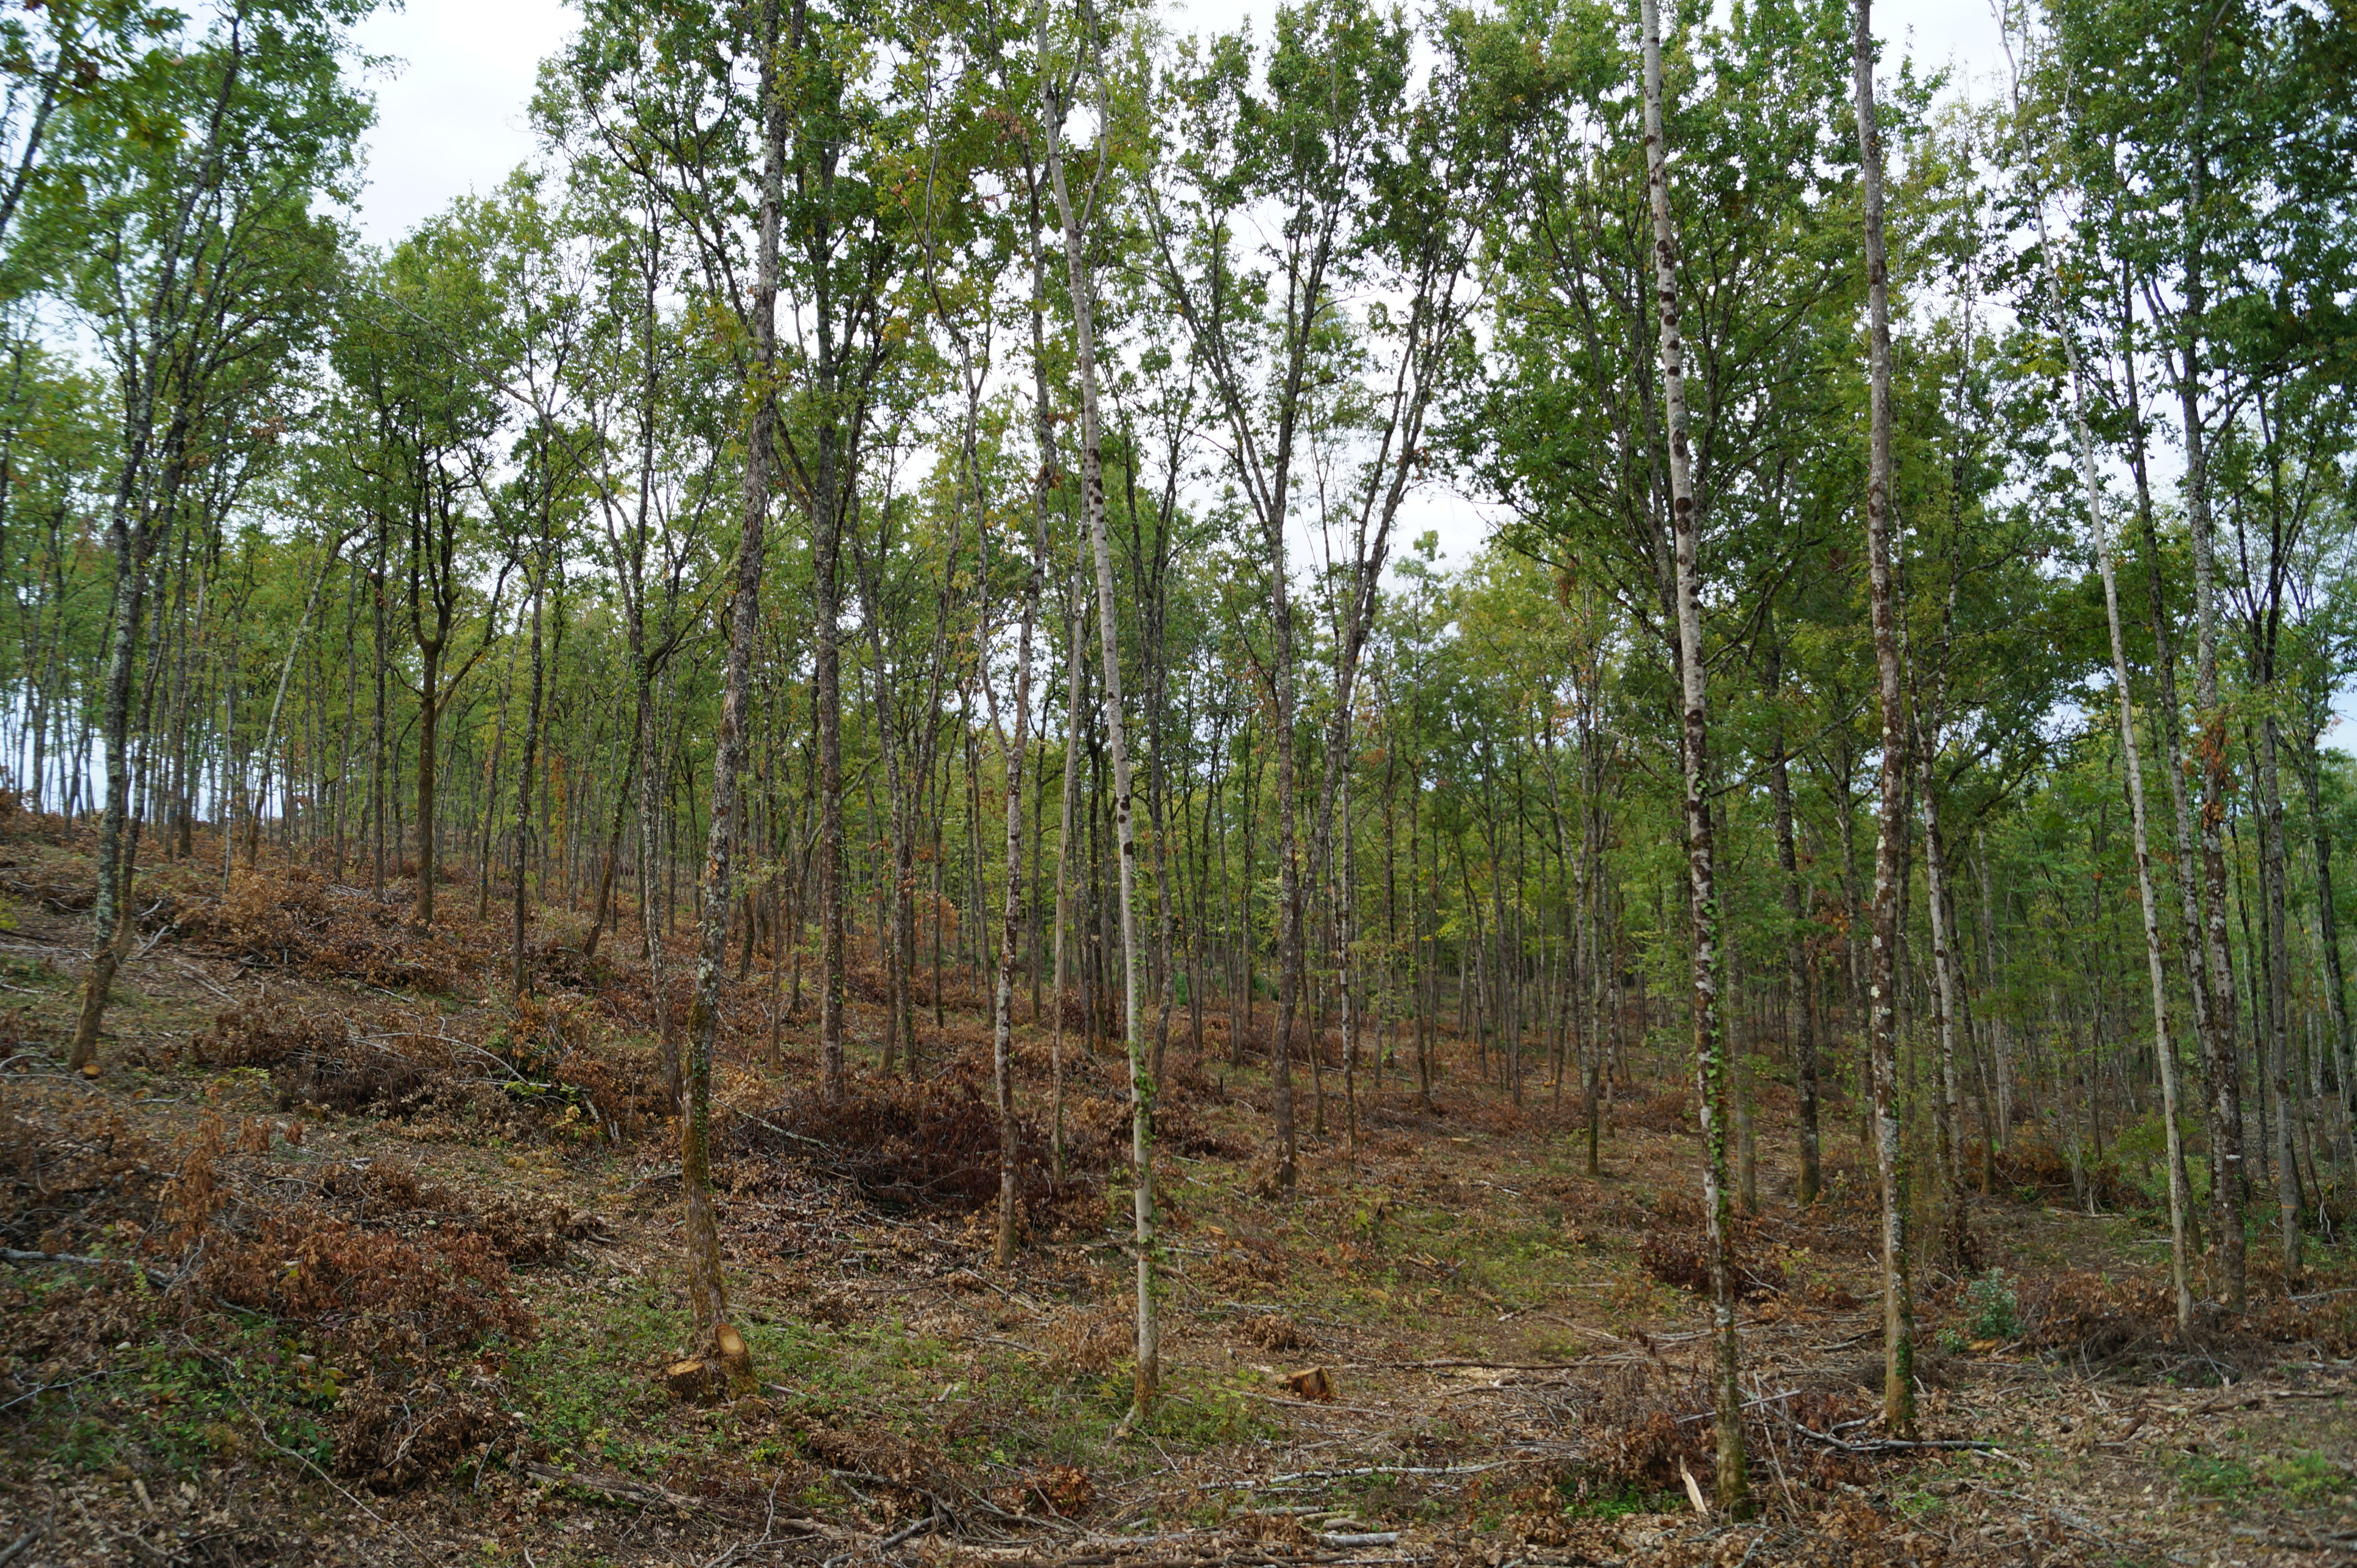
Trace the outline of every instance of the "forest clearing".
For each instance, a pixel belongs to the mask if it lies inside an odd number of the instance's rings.
[[[2337,725],[2357,707],[2357,15],[2351,0],[2007,0],[1977,70],[1915,59],[1870,0],[1274,4],[1226,31],[1093,0],[581,0],[533,79],[524,163],[380,243],[362,241],[374,98],[369,0],[29,0],[0,27],[0,1567],[141,1562],[1193,1568],[2357,1562],[2357,1045],[2343,934],[2357,915],[2357,773]]]
[[[766,1058],[763,975],[729,988],[716,1084],[714,1176],[733,1303],[760,1386],[737,1401],[668,1386],[686,1338],[676,1145],[646,1112],[662,1101],[646,1029],[644,968],[601,961],[539,1005],[458,992],[402,999],[333,971],[350,947],[221,923],[210,873],[126,972],[117,1066],[98,1081],[63,1078],[37,1053],[71,1027],[71,920],[41,908],[89,891],[87,854],[10,837],[8,983],[21,994],[5,1101],[10,1245],[135,1261],[24,1270],[9,1280],[4,1531],[25,1562],[681,1563],[870,1561],[1095,1564],[2282,1563],[2345,1561],[2357,1536],[2357,1273],[2343,1262],[2240,1320],[2176,1329],[2156,1248],[2167,1226],[2125,1167],[2093,1169],[2083,1196],[2051,1147],[2020,1143],[1971,1207],[1980,1271],[1919,1278],[1923,1449],[1883,1444],[1872,1170],[1850,1136],[1828,1144],[1824,1197],[1796,1208],[1788,1096],[1762,1096],[1755,1214],[1738,1219],[1748,1418],[1760,1475],[1752,1519],[1698,1510],[1685,1477],[1709,1477],[1707,1298],[1692,1094],[1633,1080],[1615,1087],[1597,1177],[1586,1175],[1577,1093],[1534,1078],[1518,1109],[1463,1037],[1444,1037],[1431,1109],[1399,1070],[1361,1088],[1355,1161],[1337,1081],[1289,1203],[1257,1151],[1267,1076],[1174,1045],[1163,1129],[1164,1403],[1131,1425],[1120,1058],[1076,1047],[1068,1064],[1070,1178],[1049,1181],[1044,1125],[1027,1116],[1026,1244],[1009,1266],[994,1262],[985,1018],[966,1003],[920,1032],[933,1069],[918,1088],[862,1069],[831,1132],[802,1044]],[[264,870],[231,894],[317,907],[322,883]],[[1026,1026],[1017,1043],[1027,1089],[1047,1078],[1047,1038]]]

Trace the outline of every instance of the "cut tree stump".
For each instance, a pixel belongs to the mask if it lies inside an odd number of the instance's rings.
[[[708,1357],[691,1358],[668,1364],[663,1382],[670,1392],[683,1402],[707,1404],[746,1398],[759,1391],[748,1345],[740,1334],[730,1324],[716,1324],[714,1334],[715,1353]]]
[[[1320,1365],[1291,1372],[1285,1377],[1286,1385],[1299,1399],[1330,1402],[1335,1396],[1331,1377],[1328,1369]]]
[[[664,1385],[674,1397],[686,1403],[705,1404],[716,1402],[726,1391],[726,1374],[716,1363],[701,1359],[691,1359],[670,1363],[664,1373]]]
[[[733,1400],[745,1398],[758,1392],[758,1382],[754,1374],[748,1348],[740,1334],[730,1325],[725,1322],[716,1326],[715,1337],[717,1351],[716,1370],[725,1383],[726,1395]]]

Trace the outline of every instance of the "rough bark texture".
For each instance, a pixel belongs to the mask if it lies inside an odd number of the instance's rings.
[[[1942,1248],[1952,1265],[1967,1272],[1977,1265],[1969,1229],[1969,1210],[1963,1168],[1961,1097],[1955,1050],[1959,993],[1956,983],[1944,852],[1938,819],[1934,759],[1938,744],[1936,732],[1921,739],[1919,768],[1927,903],[1932,940],[1940,1078],[1939,1141],[1943,1215]]]
[[[737,831],[739,780],[746,753],[751,655],[759,636],[759,601],[775,439],[775,306],[778,288],[778,239],[784,125],[776,77],[779,0],[766,0],[761,11],[764,160],[756,285],[752,304],[753,354],[745,389],[748,425],[741,525],[728,617],[729,638],[716,730],[694,1002],[690,1022],[687,1112],[683,1121],[682,1168],[690,1305],[694,1330],[727,1369],[733,1390],[751,1382],[749,1356],[726,1322],[727,1307],[710,1181],[711,1074]]]
[[[2189,1187],[2180,1139],[2176,1050],[2169,1033],[2162,934],[2151,870],[2147,805],[2113,559],[2101,505],[2093,440],[2081,405],[2076,410],[2083,477],[2104,587],[2117,699],[2119,732],[2131,809],[2133,844],[2144,929],[2154,1028],[2154,1045],[2162,1088],[2171,1229],[2171,1278],[2177,1315],[2181,1326],[2190,1326],[2193,1316],[2188,1257]],[[2073,363],[2074,400],[2083,395]]]
[[[1895,598],[1889,504],[1892,479],[1889,306],[1883,217],[1882,153],[1874,97],[1871,0],[1857,0],[1854,14],[1854,88],[1861,168],[1869,323],[1869,456],[1867,511],[1870,596],[1880,716],[1880,787],[1868,984],[1869,1058],[1874,1144],[1881,1197],[1886,1356],[1883,1419],[1894,1436],[1911,1436],[1914,1428],[1913,1319],[1906,1230],[1909,1196],[1901,1146],[1896,1077],[1896,964],[1900,926],[1900,862],[1906,828],[1906,735]]]
[[[1668,447],[1669,508],[1674,539],[1678,666],[1681,682],[1684,799],[1692,926],[1692,1000],[1701,1135],[1705,1145],[1704,1203],[1711,1278],[1715,1372],[1716,1498],[1718,1508],[1739,1516],[1749,1509],[1727,1191],[1727,1074],[1718,1004],[1714,840],[1707,787],[1707,691],[1700,605],[1699,525],[1693,495],[1682,334],[1676,285],[1677,258],[1666,179],[1660,23],[1658,0],[1643,0],[1644,130],[1653,239],[1653,271]]]
[[[1787,920],[1787,981],[1791,990],[1788,1005],[1794,1034],[1793,1052],[1798,1147],[1797,1202],[1805,1208],[1821,1197],[1816,1016],[1813,975],[1807,948],[1803,891],[1799,873],[1788,760],[1781,709],[1781,645],[1771,638],[1768,656],[1768,696],[1776,714],[1770,740],[1770,779],[1783,910]]]
[[[2260,789],[2261,889],[2266,907],[2266,1066],[2273,1086],[2276,1113],[2273,1129],[2282,1268],[2287,1291],[2297,1288],[2302,1270],[2301,1190],[2296,1136],[2301,1111],[2291,1087],[2287,1020],[2290,1010],[2283,808],[2279,779],[2280,726],[2272,707],[2262,717],[2258,776]],[[2274,685],[2273,650],[2266,650],[2260,662],[2266,688]]]
[[[2091,533],[2104,588],[2123,759],[2130,803],[2133,847],[2145,937],[2156,1055],[2162,1088],[2171,1229],[2171,1276],[2176,1312],[2180,1326],[2190,1326],[2193,1318],[2188,1255],[2189,1188],[2180,1140],[2176,1052],[2169,1028],[2167,989],[2158,902],[2152,878],[2147,805],[2113,553],[2103,503],[2094,442],[2085,411],[2084,377],[2075,340],[2065,330],[2062,339],[2072,383],[2073,420]],[[2058,325],[2066,319],[2060,278],[2050,271],[2048,280]],[[2042,248],[2046,248],[2046,220],[2041,201],[2037,216]],[[2173,681],[2164,686],[2173,699]]]
[[[2357,1168],[2357,1152],[2352,1146],[2352,1026],[2333,891],[2331,859],[2334,847],[2320,798],[2321,761],[2318,755],[2318,734],[2309,735],[2300,768],[2315,856],[2320,945],[2324,955],[2328,1007],[2332,1037],[2328,1046],[2335,1065],[2341,1160],[2345,1167]]]
[[[1032,646],[1047,563],[1049,497],[1056,482],[1052,416],[1045,349],[1046,280],[1034,186],[1030,240],[1032,272],[1031,322],[1035,432],[1042,456],[1034,486],[1032,553],[1018,630],[1011,731],[1001,732],[1006,779],[1006,882],[993,1019],[994,1088],[999,1119],[1000,1192],[995,1256],[1001,1267],[1011,1262],[1016,1249],[1018,1143],[1013,1085],[1012,1009],[1022,905],[1022,810],[1032,678]]]
[[[532,588],[531,675],[522,761],[517,784],[518,818],[515,837],[515,865],[511,916],[511,991],[520,997],[525,993],[529,977],[526,950],[527,908],[527,874],[532,846],[532,791],[536,781],[545,673],[542,607],[547,563],[539,564]]]
[[[2201,409],[2200,327],[2207,305],[2203,247],[2196,218],[2205,183],[2206,150],[2200,145],[2203,96],[2197,81],[2194,108],[2196,146],[2189,162],[2188,227],[2179,352],[2174,370],[2180,407],[2186,463],[2183,489],[2193,558],[2197,633],[2195,706],[2198,730],[2194,753],[2202,774],[2202,803],[2197,823],[2201,868],[2201,922],[2209,1027],[2202,1041],[2212,1158],[2212,1209],[2218,1251],[2215,1285],[2226,1305],[2239,1312],[2246,1300],[2244,1214],[2247,1199],[2239,1058],[2234,1045],[2233,992],[2229,947],[2224,828],[2226,797],[2231,793],[2227,721],[2218,687],[2217,600],[2213,530],[2208,474],[2209,450]]]

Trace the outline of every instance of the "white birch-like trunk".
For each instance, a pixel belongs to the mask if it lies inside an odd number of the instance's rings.
[[[1700,1127],[1705,1148],[1704,1200],[1710,1267],[1715,1357],[1716,1501],[1720,1509],[1739,1517],[1749,1508],[1727,1197],[1727,1079],[1716,977],[1717,921],[1713,835],[1706,789],[1707,692],[1699,600],[1698,526],[1692,487],[1683,344],[1676,284],[1677,258],[1666,181],[1659,0],[1643,0],[1644,134],[1653,238],[1653,267],[1669,455],[1670,512],[1674,537],[1678,660],[1683,703],[1682,746],[1684,810],[1692,924],[1692,989]]]

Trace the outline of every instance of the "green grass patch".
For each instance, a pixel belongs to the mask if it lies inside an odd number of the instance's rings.
[[[2263,1490],[2293,1506],[2317,1506],[2357,1492],[2357,1476],[2319,1454],[2300,1453],[2290,1455],[2264,1455],[2246,1459],[2225,1455],[2194,1454],[2180,1456],[2175,1465],[2179,1486],[2194,1497],[2231,1500]]]

